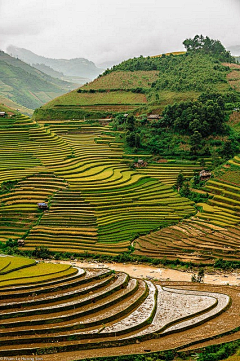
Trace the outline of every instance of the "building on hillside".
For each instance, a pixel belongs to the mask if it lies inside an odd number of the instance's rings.
[[[18,247],[23,247],[25,243],[23,239],[18,239],[18,242],[17,240]]]
[[[5,117],[6,116],[6,112],[2,111],[0,113],[0,117]]]
[[[150,120],[157,120],[161,118],[159,114],[151,114],[147,116],[147,119]]]
[[[40,202],[42,203],[38,203],[38,208],[41,209],[45,210],[48,209],[48,204],[44,202]]]
[[[206,170],[201,170],[199,174],[200,180],[206,180],[210,179],[212,174],[211,173],[210,171]]]
[[[135,167],[138,168],[142,168],[147,166],[149,164],[147,162],[142,159],[137,159],[139,160],[135,163],[134,164]]]

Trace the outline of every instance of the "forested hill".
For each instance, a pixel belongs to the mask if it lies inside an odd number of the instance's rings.
[[[193,101],[198,99],[202,92],[218,93],[225,94],[234,92],[237,85],[231,83],[229,77],[231,72],[230,65],[236,61],[219,41],[212,40],[207,37],[197,36],[193,39],[186,39],[184,43],[187,51],[173,54],[150,57],[140,57],[127,60],[107,70],[92,82],[85,85],[80,88],[51,101],[36,111],[34,116],[38,119],[46,118],[73,119],[112,117],[117,114],[133,112],[133,114],[161,114],[167,105],[182,101]]]
[[[18,59],[12,57],[0,50],[0,65],[1,71],[0,94],[0,98],[6,98],[15,103],[16,109],[21,105],[31,110],[33,110],[50,100],[76,87],[76,85],[52,77],[34,68]]]
[[[182,58],[191,55],[201,59],[201,55],[208,55],[211,60],[215,59],[215,62],[235,62],[235,58],[231,54],[231,53],[224,48],[220,41],[211,39],[208,37],[204,38],[201,34],[200,36],[196,35],[193,39],[188,39],[184,40],[183,44],[187,51],[185,52],[172,53],[168,53],[168,56],[164,54],[159,56],[149,57],[151,56],[145,57],[141,56],[137,58],[130,59],[112,67],[111,69],[108,69],[102,74],[105,75],[111,72],[120,70],[123,71],[154,70],[158,70],[161,71],[170,69],[178,63],[182,63]],[[195,63],[195,70],[197,70],[197,67]],[[174,56],[174,54],[179,55],[178,57]],[[174,58],[174,62],[172,62],[173,56]],[[179,56],[183,56],[180,59]]]

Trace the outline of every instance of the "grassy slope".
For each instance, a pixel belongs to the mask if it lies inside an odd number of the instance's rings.
[[[136,87],[150,88],[152,83],[158,79],[158,71],[154,70],[152,71],[137,71],[133,72],[119,71],[102,76],[99,77],[91,83],[84,85],[81,89],[85,90],[96,89],[94,90],[103,89],[121,89],[119,90],[138,88]]]
[[[0,103],[0,111],[2,112],[6,112],[8,114],[12,114],[10,115],[14,114],[18,114],[16,113],[18,112],[13,109],[7,106],[3,103]]]
[[[38,70],[28,65],[17,59],[11,57],[3,52],[0,52],[1,79],[0,84],[0,96],[2,96],[9,99],[15,103],[20,104],[29,109],[33,109],[39,106],[65,92],[70,88],[70,84],[55,78],[52,78]]]
[[[4,97],[5,96],[0,95],[0,103],[4,106],[11,109],[11,111],[16,111],[16,109],[19,109],[20,113],[25,114],[29,116],[31,116],[33,113],[33,109],[30,109],[13,101],[8,98]]]
[[[95,105],[102,104],[100,105],[113,104],[137,104],[146,103],[146,98],[144,94],[138,94],[118,91],[111,93],[95,93],[97,94],[85,93],[81,94],[76,91],[73,91],[63,96],[61,96],[51,101],[43,107],[46,108],[51,108],[55,106],[66,106],[71,105],[75,106]],[[64,105],[63,102],[63,97],[64,99]]]
[[[173,56],[164,58],[159,57],[155,58],[140,58],[132,59],[114,67],[92,82],[80,88],[82,92],[78,93],[76,90],[62,96],[48,103],[35,112],[36,119],[42,119],[45,117],[49,119],[56,117],[62,119],[77,118],[81,119],[85,116],[91,118],[95,118],[107,116],[120,112],[129,112],[129,103],[135,106],[131,109],[138,113],[161,113],[165,106],[174,102],[183,101],[189,99],[197,99],[201,92],[206,90],[224,92],[230,89],[226,76],[231,71],[222,66],[207,55],[199,54],[192,56],[188,56],[183,54]],[[123,107],[111,107],[111,109],[103,108],[101,114],[97,113],[93,114],[96,110],[101,111],[95,108],[96,104],[107,105],[123,104]],[[75,107],[71,109],[70,105],[89,106],[86,113],[82,107],[77,113]],[[131,92],[140,87],[145,94]],[[146,68],[149,70],[134,70],[139,61],[138,68]],[[91,90],[95,90],[95,93],[83,93]],[[62,106],[61,112],[55,106]],[[140,64],[144,59],[144,65]],[[104,114],[107,109],[110,112]],[[65,105],[69,108],[64,110]],[[97,93],[99,89],[102,93]]]

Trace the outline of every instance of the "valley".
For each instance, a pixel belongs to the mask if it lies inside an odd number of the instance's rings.
[[[93,81],[56,98],[52,91],[64,85],[54,81],[49,87],[52,97],[49,102],[36,78],[39,69],[28,75],[36,89],[35,98],[41,99],[31,118],[10,107],[17,99],[16,76],[10,76],[12,84],[4,89],[11,102],[0,105],[0,299],[0,357],[31,356],[42,356],[44,360],[86,360],[98,357],[125,357],[124,361],[141,359],[151,361],[157,357],[164,360],[178,360],[191,357],[193,350],[202,352],[212,345],[239,342],[240,194],[240,120],[239,65],[221,44],[208,38],[198,37],[184,40],[186,51],[130,59],[108,69]],[[29,91],[23,83],[21,95],[25,100],[25,107],[33,105]],[[22,76],[29,66],[17,59],[11,60],[12,65],[19,62]],[[9,56],[2,52],[1,56],[6,60]]]

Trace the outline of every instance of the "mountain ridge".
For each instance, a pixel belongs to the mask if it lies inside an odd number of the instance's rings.
[[[38,55],[31,51],[23,48],[19,48],[11,45],[7,49],[8,53],[10,53],[15,57],[19,58],[25,62],[34,66],[38,64],[47,66],[58,72],[63,74],[65,76],[84,78],[84,79],[91,80],[98,76],[103,70],[97,67],[93,62],[88,60],[84,58],[62,59],[58,59],[50,58]]]

